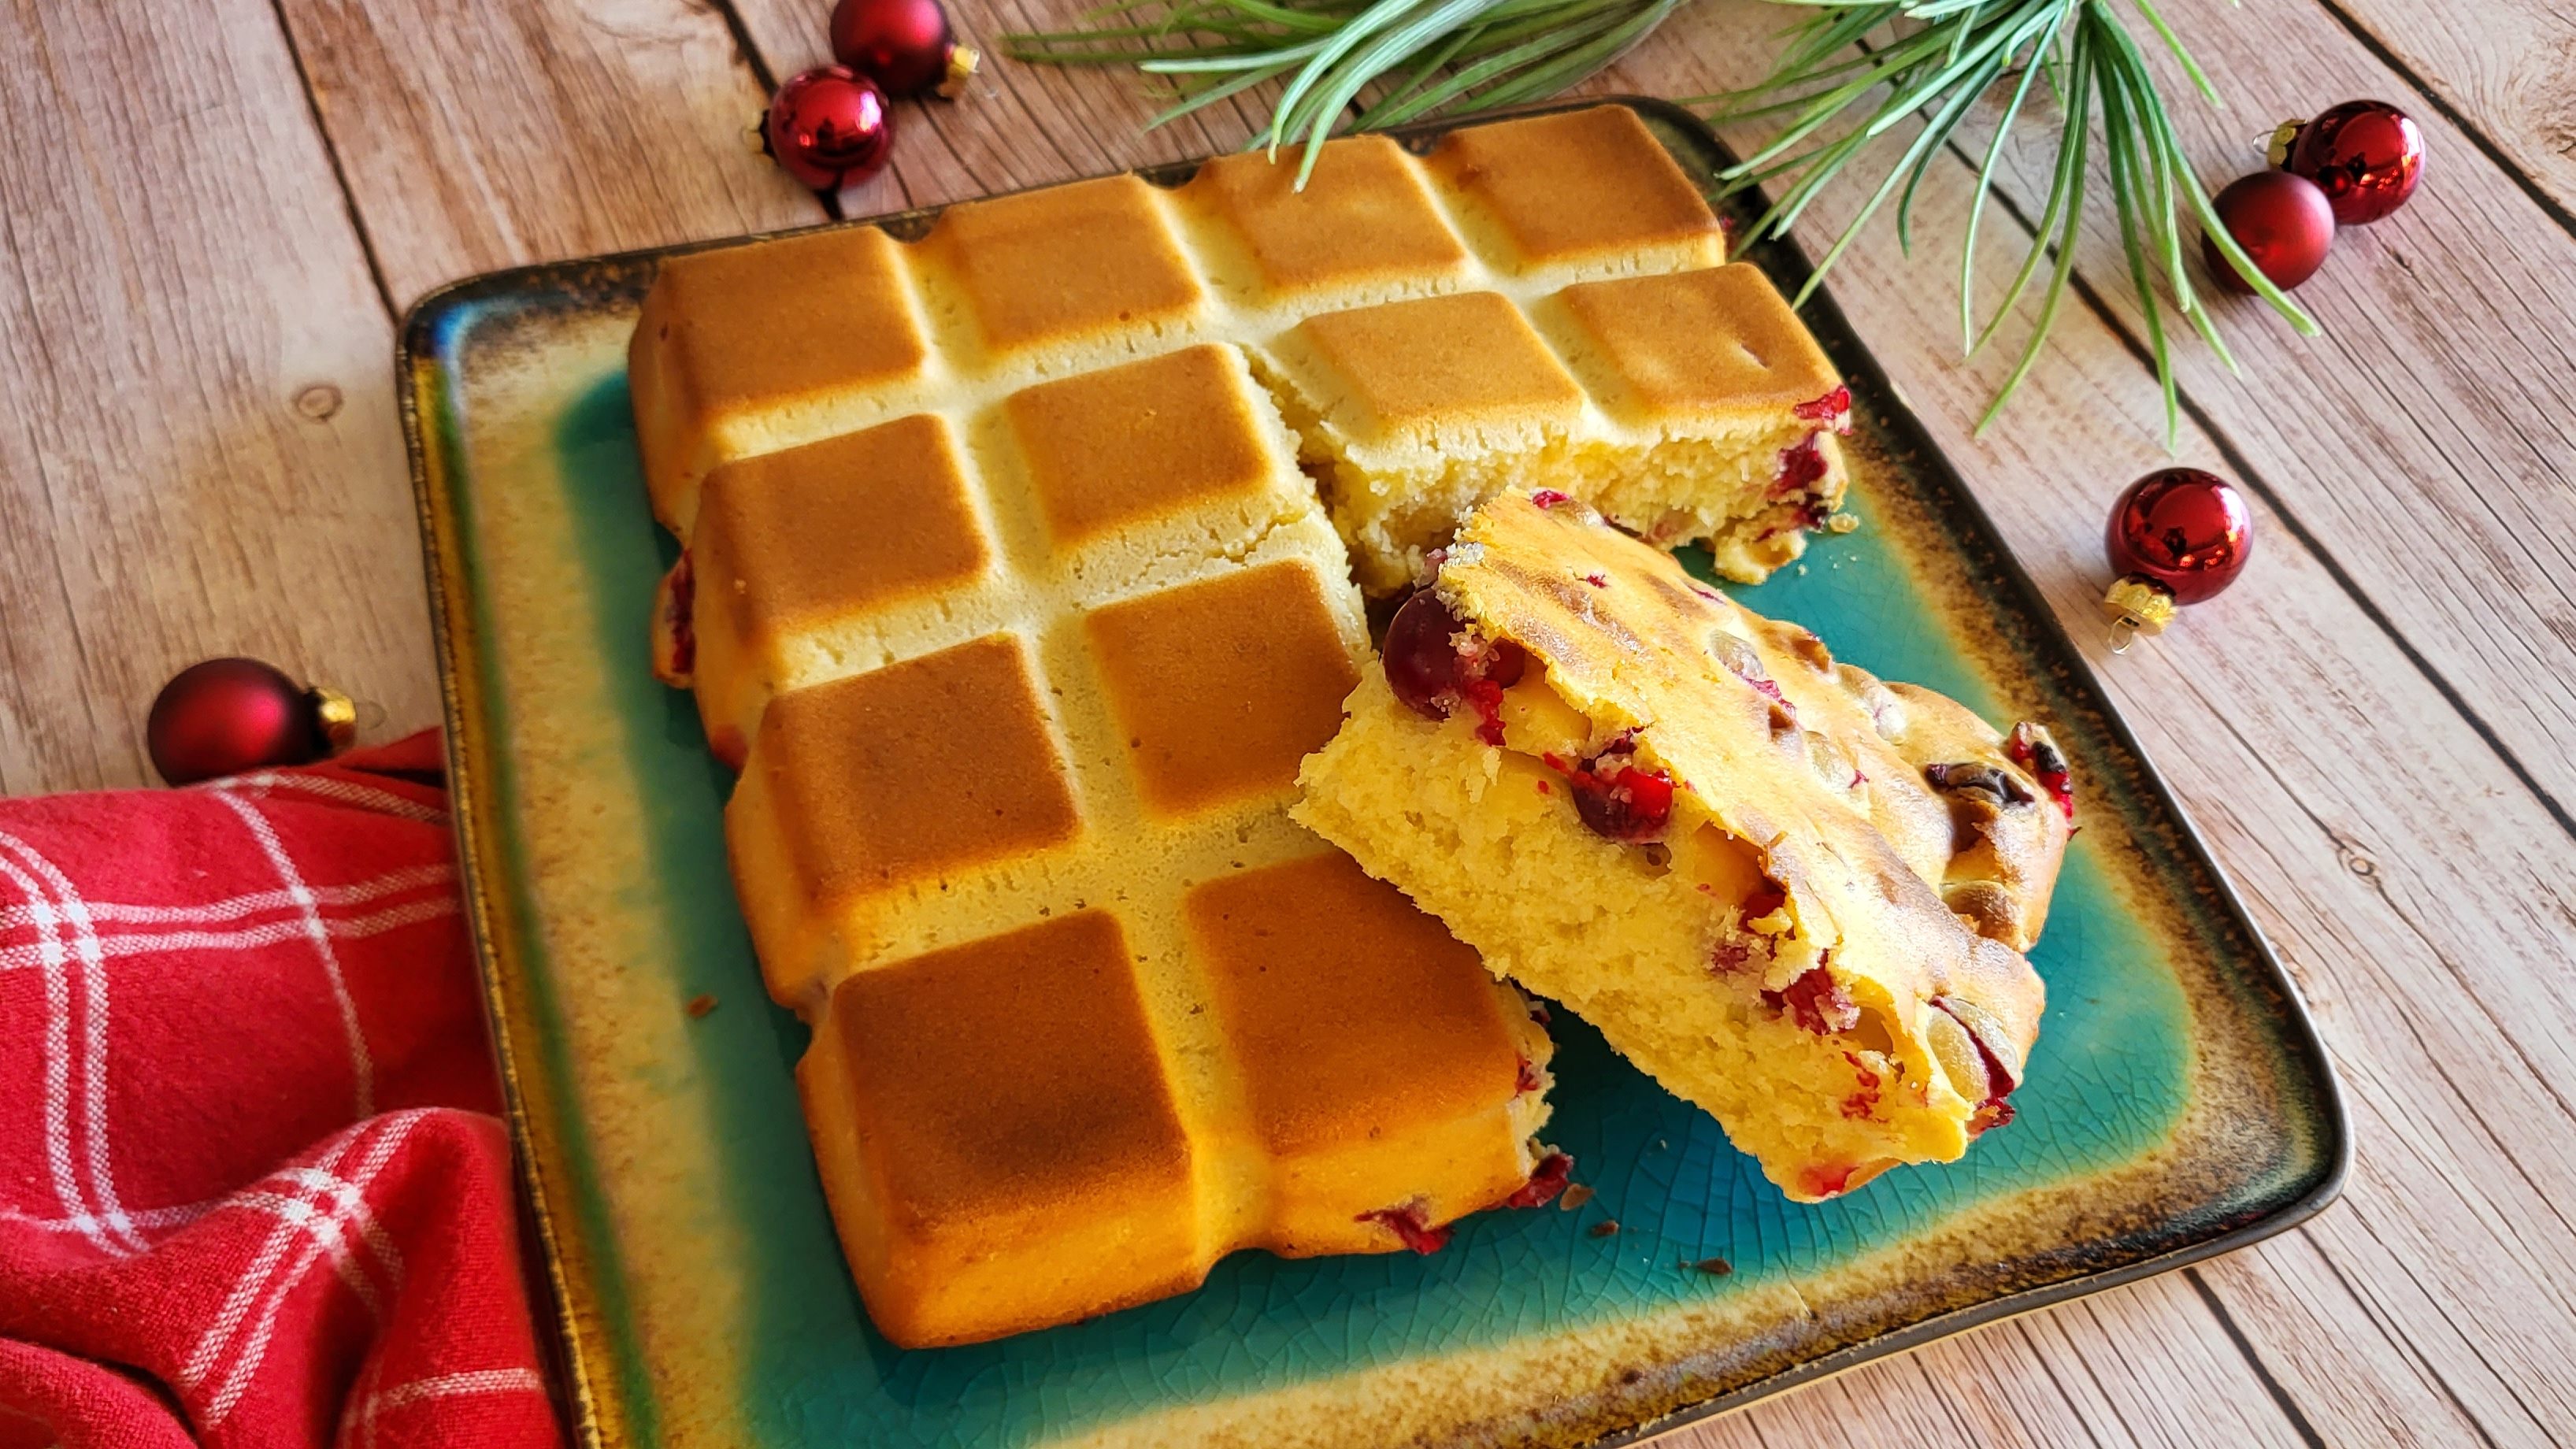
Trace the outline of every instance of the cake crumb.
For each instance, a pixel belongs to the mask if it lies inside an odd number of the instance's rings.
[[[684,1007],[686,1015],[692,1019],[700,1019],[711,1013],[718,1006],[718,998],[712,994],[703,993],[691,998]]]
[[[1615,1235],[1620,1232],[1620,1225],[1616,1219],[1605,1219],[1592,1225],[1588,1232],[1589,1236],[1598,1239]]]
[[[1560,1204],[1561,1210],[1572,1211],[1578,1209],[1592,1200],[1596,1191],[1587,1185],[1574,1184],[1567,1187],[1561,1196]]]
[[[1717,1256],[1711,1256],[1686,1265],[1700,1273],[1715,1276],[1731,1275],[1734,1270],[1732,1265],[1727,1259]]]

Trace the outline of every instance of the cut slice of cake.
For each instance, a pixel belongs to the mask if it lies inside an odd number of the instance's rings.
[[[1793,1200],[1828,1199],[1899,1163],[1955,1160],[1978,1133],[2006,1122],[2038,1029],[2044,986],[2019,951],[2036,936],[2070,829],[2064,764],[2035,727],[2005,738],[1950,701],[1836,663],[1813,633],[1752,615],[1560,493],[1510,493],[1476,509],[1427,588],[1400,609],[1334,740],[1304,764],[1297,817],[1441,919],[1497,972],[1570,1007],[1667,1088],[1707,1109]],[[2044,780],[2013,759],[2044,747],[2056,766]]]
[[[1365,590],[1383,595],[1421,578],[1425,556],[1447,542],[1467,508],[1507,486],[1558,491],[1592,505],[1632,532],[1668,547],[1704,540],[1727,576],[1754,583],[1802,553],[1807,529],[1823,526],[1842,498],[1847,477],[1834,436],[1849,425],[1850,396],[1833,367],[1765,275],[1749,264],[1578,283],[1534,302],[1526,315],[1498,293],[1474,290],[1313,316],[1269,342],[1257,359],[1301,441],[1300,460],[1318,478]]]

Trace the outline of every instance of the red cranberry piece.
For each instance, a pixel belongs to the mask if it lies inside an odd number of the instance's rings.
[[[1951,1008],[1946,998],[1934,997],[1929,1004],[1958,1022],[1976,1045],[1987,1076],[1988,1095],[1973,1112],[1967,1127],[1972,1136],[2011,1123],[2017,1113],[2007,1099],[2020,1083],[2005,1067],[2001,1059],[1967,1019]]]
[[[2070,824],[2076,820],[2070,768],[2044,728],[2025,721],[2016,725],[2008,739],[2008,757],[2031,772],[2062,810]]]
[[[1674,787],[1671,777],[1662,770],[1636,767],[1630,755],[1605,753],[1583,768],[1566,773],[1579,817],[1597,834],[1614,841],[1636,845],[1662,839],[1670,820]]]
[[[1552,1200],[1567,1187],[1573,1163],[1571,1156],[1561,1151],[1550,1151],[1541,1159],[1524,1185],[1502,1201],[1501,1206],[1513,1208],[1538,1207]]]
[[[1526,1094],[1538,1091],[1542,1085],[1541,1075],[1535,1064],[1525,1056],[1517,1056],[1516,1061],[1516,1094]]]
[[[1389,684],[1397,697],[1416,712],[1433,719],[1445,719],[1454,706],[1464,682],[1461,656],[1454,641],[1464,626],[1428,588],[1415,593],[1391,618],[1385,639],[1382,661]]]
[[[1393,1208],[1358,1214],[1354,1221],[1381,1224],[1394,1232],[1406,1247],[1418,1255],[1429,1255],[1446,1246],[1453,1233],[1450,1225],[1429,1226],[1424,1206],[1418,1201]]]
[[[1389,622],[1383,653],[1383,664],[1392,692],[1411,709],[1431,719],[1447,719],[1462,702],[1471,704],[1484,719],[1478,734],[1491,744],[1502,743],[1499,711],[1501,691],[1519,682],[1526,669],[1526,652],[1509,641],[1481,641],[1427,588],[1412,595]]]
[[[1563,491],[1552,489],[1540,489],[1531,494],[1531,502],[1540,509],[1549,509],[1558,504],[1568,501],[1570,496]]]
[[[1803,973],[1780,992],[1763,992],[1763,1001],[1774,1009],[1786,1011],[1799,1026],[1819,1036],[1849,1030],[1859,1025],[1860,1011],[1840,985],[1821,964]]]
[[[1598,589],[1605,589],[1609,587],[1609,582],[1604,574],[1597,572],[1590,572],[1582,576],[1586,583]]]
[[[660,614],[655,639],[655,672],[660,679],[679,687],[687,687],[693,680],[695,653],[694,620],[694,574],[692,553],[684,548],[664,579],[659,591]]]
[[[1845,1099],[1841,1107],[1842,1114],[1848,1118],[1863,1119],[1873,1116],[1880,1095],[1881,1077],[1866,1067],[1854,1052],[1844,1052],[1844,1058],[1855,1068],[1857,1088],[1853,1094]]]
[[[1815,399],[1796,405],[1792,410],[1794,416],[1802,420],[1840,422],[1851,408],[1851,395],[1847,385],[1838,385],[1831,391]]]
[[[1819,447],[1820,433],[1812,432],[1799,443],[1781,451],[1778,476],[1769,491],[1772,498],[1785,498],[1805,491],[1825,476],[1828,467]]]
[[[1799,1174],[1800,1185],[1809,1197],[1821,1200],[1839,1195],[1849,1187],[1850,1180],[1858,1171],[1857,1163],[1804,1167]]]

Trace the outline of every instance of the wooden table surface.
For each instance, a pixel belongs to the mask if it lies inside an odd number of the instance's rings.
[[[2190,152],[2213,181],[2250,169],[2273,121],[2357,96],[2393,100],[2425,126],[2430,178],[2407,211],[2343,238],[2302,298],[2326,330],[2301,339],[2252,302],[2219,304],[2243,374],[2184,348],[2181,459],[2236,477],[2255,499],[2260,542],[2245,578],[2150,647],[2091,659],[2297,976],[2344,1074],[2359,1156],[2340,1204],[2254,1250],[1943,1342],[1681,1433],[1668,1443],[1700,1445],[2538,1444],[2576,1441],[2576,751],[2576,243],[2576,18],[2560,0],[2164,0],[2230,106],[2176,101]],[[246,652],[339,684],[384,710],[379,738],[436,722],[439,699],[389,364],[401,310],[437,283],[497,266],[812,222],[827,210],[743,144],[770,80],[824,58],[824,0],[448,0],[412,7],[329,0],[206,0],[206,7],[42,0],[0,17],[0,501],[0,793],[143,783],[142,716],[160,681],[197,657]],[[1959,162],[1925,185],[1911,261],[1883,225],[1841,262],[1833,291],[2080,639],[2095,640],[2106,506],[2128,479],[2163,462],[2158,403],[2106,204],[2094,212],[2055,345],[2002,422],[1980,441],[1970,431],[2009,357],[1960,362],[1951,281],[1970,171]],[[1155,104],[1127,71],[1061,72],[992,61],[963,102],[902,107],[895,164],[837,206],[854,216],[1239,146],[1253,114],[1238,108],[1140,135]],[[1696,0],[1592,88],[1685,96],[1756,76],[1786,12],[1747,0]],[[970,37],[1064,21],[1088,0],[958,0]],[[2017,259],[2017,216],[1990,214],[1987,296]],[[1816,207],[1810,253],[1859,200],[1848,183]],[[2006,175],[2027,216],[2037,164]]]

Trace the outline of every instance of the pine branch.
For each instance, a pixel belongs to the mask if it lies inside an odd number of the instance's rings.
[[[1784,31],[1785,50],[1759,85],[1689,100],[1720,124],[1764,123],[1770,138],[1720,178],[1728,192],[1764,187],[1774,200],[1741,240],[1744,246],[1789,234],[1806,209],[1859,159],[1911,125],[1891,168],[1828,245],[1799,301],[1803,302],[1894,196],[1899,245],[1911,253],[1916,192],[1945,151],[1975,166],[1957,289],[1963,349],[1973,356],[2014,318],[2041,272],[2047,272],[2022,350],[1978,427],[1988,427],[2037,364],[2067,289],[2080,242],[2097,135],[2127,277],[2137,296],[2166,409],[2168,447],[2179,434],[2178,394],[2165,311],[2184,319],[2231,371],[2236,365],[2186,269],[2182,219],[2187,211],[2249,287],[2303,333],[2316,325],[2255,268],[2218,221],[2137,39],[2107,0],[1773,0],[1802,15]],[[1056,64],[1134,64],[1173,92],[1154,126],[1275,80],[1282,84],[1259,145],[1300,148],[1300,186],[1334,132],[1542,98],[1577,83],[1661,23],[1682,0],[1111,0],[1076,29],[1004,37],[1012,58]],[[2059,110],[2052,176],[2043,211],[2015,274],[1981,324],[1973,289],[1983,217],[2003,159],[2042,80]],[[2129,1],[2207,103],[2220,104],[2216,91],[2153,0]],[[1990,94],[2001,96],[1995,132],[1973,159],[1956,139],[1972,109]]]

